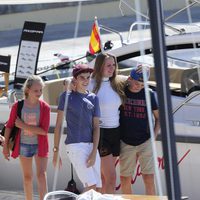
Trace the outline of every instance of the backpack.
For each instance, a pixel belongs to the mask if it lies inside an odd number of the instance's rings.
[[[10,133],[9,140],[9,145],[8,143],[9,149],[13,151],[14,149],[16,136],[19,129],[18,127],[14,126],[11,131]],[[20,100],[19,102],[18,100],[17,111],[17,115],[20,119],[21,117],[21,112],[24,102],[24,100]],[[4,125],[0,134],[3,136],[5,135],[5,132],[7,121]]]

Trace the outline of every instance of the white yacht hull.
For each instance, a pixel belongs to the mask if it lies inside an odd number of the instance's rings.
[[[182,194],[184,196],[188,196],[190,200],[197,200],[200,194],[199,187],[200,174],[197,172],[199,171],[200,159],[197,159],[200,151],[200,144],[188,143],[179,143],[178,141],[177,146],[178,162]],[[1,153],[0,158],[1,171],[0,176],[1,181],[0,186],[0,190],[13,191],[23,191],[23,185],[19,159],[12,159],[9,161],[4,160]],[[63,162],[62,168],[58,171],[58,175],[56,180],[56,171],[53,167],[52,162],[52,153],[50,153],[47,173],[48,179],[48,185],[49,191],[55,190],[62,190],[66,188],[68,182],[71,178],[70,169],[70,163],[66,156],[63,143],[65,135],[63,136],[62,140],[62,149],[61,154]],[[157,141],[156,145],[158,152],[158,166],[161,179],[163,194],[166,195],[165,181],[164,166],[164,162],[161,142]],[[135,194],[143,194],[145,193],[139,166],[138,164],[136,171],[133,175],[132,180],[132,188]],[[117,172],[116,193],[121,193],[120,181],[119,174],[119,162],[116,166]],[[82,192],[82,186],[75,173],[74,178],[77,184],[78,189]],[[35,178],[34,181],[34,192],[37,193],[37,186]],[[49,134],[50,142],[51,147],[52,143],[53,134]],[[54,188],[54,184],[57,186]],[[35,171],[35,164],[34,169]]]
[[[198,173],[200,164],[199,154],[200,150],[200,139],[199,135],[200,131],[200,122],[199,118],[200,108],[200,94],[198,93],[196,97],[192,98],[189,102],[185,102],[195,93],[191,93],[187,98],[185,97],[172,96],[172,101],[173,109],[175,109],[181,105],[174,115],[174,124],[177,143],[178,162],[181,184],[182,195],[187,196],[192,200],[197,200],[200,195],[199,185],[200,173]],[[66,158],[64,141],[66,135],[62,135],[61,144],[61,155],[63,159],[63,166],[58,172],[58,177],[54,178],[56,172],[51,162],[52,160],[53,134],[51,129],[49,134],[50,150],[48,169],[47,176],[48,174],[48,181],[49,191],[54,190],[65,189],[69,180],[71,179],[70,170],[70,161]],[[12,158],[9,162],[4,160],[2,154],[0,154],[0,190],[9,190],[7,191],[23,190],[22,181],[22,177],[20,171],[19,159],[13,160]],[[163,193],[166,194],[165,186],[164,163],[161,143],[159,139],[156,143],[158,155],[158,165],[162,183]],[[123,56],[128,55],[139,50],[139,45],[128,45],[111,51],[114,55],[123,60]],[[139,167],[137,167],[136,174],[133,174],[133,189],[135,194],[145,194]],[[1,124],[5,123],[9,116],[10,108],[7,102],[7,100],[2,98],[0,101],[0,110],[1,114],[0,119]],[[174,38],[170,38],[167,43],[168,45],[177,44],[177,41],[187,43],[186,39],[193,38],[189,36],[184,38],[185,40],[181,39],[174,36]],[[119,170],[119,162],[116,166],[117,170],[117,184],[116,182],[117,193],[121,193],[120,187]],[[51,128],[55,128],[56,117],[56,113],[51,111],[51,119],[50,124]],[[75,180],[80,191],[82,190],[82,186],[75,174]],[[151,44],[147,40],[145,49],[151,48]],[[36,192],[36,180],[34,180],[34,189]],[[200,42],[200,34],[196,36]],[[51,90],[51,94],[57,91]],[[57,183],[55,188],[53,187],[55,182]],[[189,43],[192,40],[187,40]]]

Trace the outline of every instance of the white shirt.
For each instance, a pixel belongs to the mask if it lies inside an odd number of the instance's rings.
[[[103,128],[115,128],[119,126],[119,108],[121,104],[121,100],[119,96],[111,87],[109,79],[104,78],[104,79],[101,84],[101,86],[97,94],[98,98],[99,98],[99,102],[101,114],[100,121],[100,127]],[[95,83],[95,82],[92,78],[88,87],[89,90],[92,91],[94,87]]]

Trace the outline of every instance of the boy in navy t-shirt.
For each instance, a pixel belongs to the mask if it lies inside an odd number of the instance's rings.
[[[140,65],[131,71],[131,72],[127,82],[128,83],[124,90],[126,97],[125,103],[120,107],[120,128],[121,136],[120,159],[120,169],[121,185],[123,194],[131,194],[131,180],[138,160],[140,164],[144,183],[147,196],[148,195],[155,195],[154,172],[153,154],[152,149],[150,138],[150,134],[146,102],[144,86],[143,79],[143,67],[148,79],[150,74],[148,67]],[[158,107],[155,98],[154,93],[148,88],[150,95],[151,105],[154,118],[154,133],[156,138],[160,127],[159,124],[159,118]]]
[[[54,152],[53,163],[55,167],[59,158],[59,147],[60,133],[62,122],[64,115],[66,120],[67,126],[67,136],[65,140],[67,155],[74,167],[76,172],[84,187],[84,191],[92,189],[100,191],[100,189],[102,186],[101,180],[100,165],[100,158],[99,153],[97,149],[99,141],[99,123],[100,111],[98,97],[93,93],[86,90],[90,80],[90,76],[94,69],[89,68],[86,64],[78,64],[73,70],[73,80],[75,83],[76,87],[75,91],[66,91],[61,94],[59,99],[57,119],[55,131],[54,142],[54,146],[53,150]]]

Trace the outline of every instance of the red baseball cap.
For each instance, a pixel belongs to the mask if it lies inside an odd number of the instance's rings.
[[[87,72],[92,73],[94,70],[91,68],[86,64],[79,64],[75,66],[72,73],[73,77],[75,77],[76,78],[79,74],[84,73],[89,73]]]

